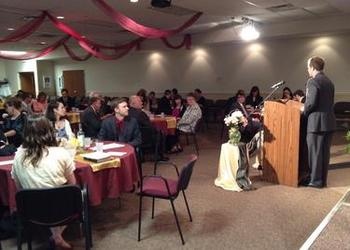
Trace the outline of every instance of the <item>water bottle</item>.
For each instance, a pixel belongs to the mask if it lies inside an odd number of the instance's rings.
[[[79,123],[79,129],[77,134],[78,144],[79,142],[79,147],[83,148],[84,147],[84,143],[85,137],[84,132],[83,132],[81,123]]]

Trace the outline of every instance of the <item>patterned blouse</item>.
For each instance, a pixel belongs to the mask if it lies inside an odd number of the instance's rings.
[[[189,106],[187,106],[186,110],[182,117],[178,122],[177,127],[178,129],[184,132],[193,132],[198,121],[202,116],[202,112],[198,104],[196,102],[196,104]]]

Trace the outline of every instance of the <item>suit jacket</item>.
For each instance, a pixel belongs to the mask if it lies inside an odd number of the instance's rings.
[[[134,146],[138,146],[142,143],[141,135],[138,124],[135,118],[129,117],[125,117],[124,119],[124,123],[123,127],[121,131],[118,131],[116,122],[116,118],[114,115],[109,117],[102,121],[100,132],[99,131],[98,137],[100,140],[115,141],[127,143]]]
[[[101,127],[101,117],[99,113],[94,110],[90,105],[89,107],[85,109],[83,113],[81,114],[81,118],[82,128],[84,132],[86,137],[97,138],[99,132]]]
[[[146,113],[141,110],[131,107],[130,106],[128,116],[131,117],[135,118],[137,120],[139,127],[145,127],[149,129],[154,129],[154,127],[151,122],[149,118]]]
[[[306,95],[306,99],[304,109],[304,114],[307,118],[307,132],[330,132],[335,130],[336,124],[334,112],[333,108],[334,104],[334,86],[330,79],[321,72],[307,82]]]
[[[167,115],[171,115],[172,111],[171,103],[169,99],[168,99],[164,96],[159,100],[157,113],[163,113]]]

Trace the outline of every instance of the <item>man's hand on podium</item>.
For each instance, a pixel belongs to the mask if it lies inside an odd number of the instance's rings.
[[[300,111],[303,112],[304,112],[304,105],[300,106]]]

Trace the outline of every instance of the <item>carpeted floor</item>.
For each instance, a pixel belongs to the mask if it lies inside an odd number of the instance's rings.
[[[329,187],[325,189],[297,188],[275,185],[260,181],[257,170],[252,172],[254,184],[257,190],[248,192],[236,192],[226,191],[214,186],[214,179],[216,178],[220,144],[219,135],[220,129],[212,127],[202,132],[199,139],[200,145],[200,153],[187,194],[193,217],[193,223],[189,222],[182,197],[178,198],[175,203],[178,213],[186,244],[182,247],[169,202],[165,201],[156,201],[155,219],[151,220],[151,200],[145,197],[142,225],[142,240],[137,242],[138,210],[138,198],[134,193],[124,194],[121,198],[121,208],[116,200],[106,200],[101,206],[92,208],[93,233],[94,249],[106,250],[111,249],[280,249],[299,249],[300,247],[349,187],[350,171],[350,157],[344,152],[344,132],[337,134],[334,139],[334,146],[332,150],[332,168],[329,172]],[[83,241],[77,234],[77,230],[67,229],[65,237],[74,245],[74,249],[84,249]],[[171,155],[171,160],[181,165],[186,161],[186,154],[193,153],[193,148],[189,145],[182,154],[176,155]],[[173,169],[167,166],[161,166],[160,173],[167,175],[174,175]],[[15,249],[15,239],[3,242],[4,249]],[[148,163],[144,165],[146,173],[152,171],[152,164]]]

